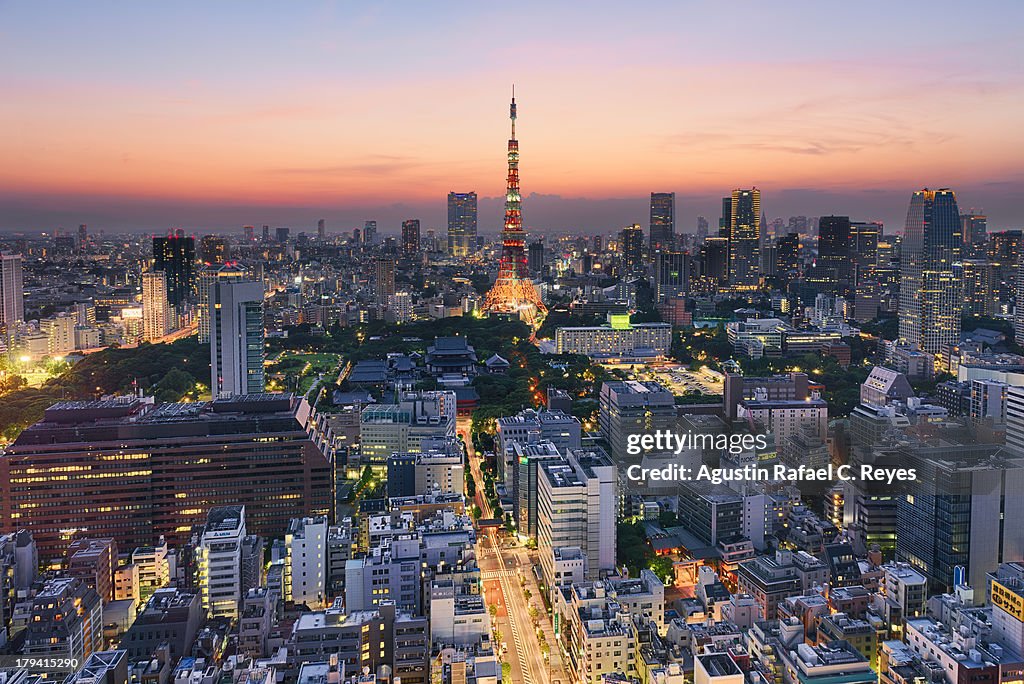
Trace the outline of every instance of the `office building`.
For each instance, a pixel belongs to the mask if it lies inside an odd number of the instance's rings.
[[[640,224],[634,224],[621,229],[619,236],[619,249],[621,257],[621,272],[624,277],[644,272],[643,232]]]
[[[655,268],[654,277],[655,297],[657,302],[663,302],[668,298],[688,295],[691,269],[690,265],[691,259],[689,253],[678,251],[666,251],[657,251],[654,256],[654,262]]]
[[[559,410],[543,410],[525,409],[516,415],[497,418],[496,424],[496,446],[498,479],[514,489],[518,471],[513,448],[516,443],[523,445],[549,442],[563,455],[567,449],[581,448],[582,427],[578,418]]]
[[[264,371],[264,289],[262,284],[239,277],[222,277],[220,273],[211,285],[208,304],[210,322],[211,391],[214,397],[261,393],[265,390]]]
[[[456,396],[454,391],[425,391],[404,393],[397,404],[374,404],[366,406],[360,414],[360,448],[362,463],[384,469],[390,456],[397,453],[416,453],[424,451],[424,442],[431,440],[444,440],[455,436]]]
[[[173,234],[153,237],[153,270],[162,272],[166,275],[167,299],[171,306],[179,307],[188,302],[194,302],[196,298],[196,264],[195,241],[192,236],[186,236],[182,230],[176,230]]]
[[[81,578],[86,585],[96,591],[104,603],[114,600],[115,596],[114,582],[115,570],[118,564],[118,552],[115,540],[111,538],[78,538],[67,547],[63,567],[65,576]]]
[[[450,192],[447,199],[448,221],[448,255],[464,258],[476,251],[477,231],[477,192],[462,193]]]
[[[207,265],[200,270],[198,276],[197,312],[198,324],[198,341],[202,344],[208,344],[210,340],[210,300],[211,288],[216,282],[223,281],[233,282],[251,280],[247,269],[236,261],[222,265]]]
[[[544,441],[533,443],[515,441],[510,444],[514,466],[513,485],[513,512],[519,534],[536,540],[537,534],[537,515],[538,477],[540,465],[545,462],[560,461],[562,457],[558,449],[552,442]]]
[[[290,238],[290,229],[287,227],[276,227],[275,230],[276,241],[280,244],[287,244]]]
[[[327,567],[327,543],[328,523],[326,515],[313,518],[297,518],[290,521],[285,537],[286,556],[284,574],[285,600],[304,605],[313,610],[324,607],[328,597],[326,589]]]
[[[651,193],[650,202],[650,212],[649,235],[650,249],[652,253],[658,250],[667,250],[672,248],[674,241],[674,219],[675,215],[674,206],[675,193]]]
[[[385,256],[379,256],[374,259],[374,292],[375,298],[378,304],[386,304],[391,296],[395,295],[395,261],[393,257]]]
[[[340,600],[327,610],[300,614],[287,641],[289,663],[296,665],[312,661],[325,660],[336,656],[347,672],[360,672],[365,666],[372,674],[382,666],[387,666],[395,680],[400,679],[403,684],[427,684],[429,680],[429,620],[398,609],[394,602],[384,601],[373,610],[352,611],[344,607]]]
[[[166,273],[162,271],[150,271],[142,274],[143,336],[143,340],[149,342],[160,340],[172,329],[172,313],[168,299],[168,295]]]
[[[927,353],[936,354],[945,346],[960,343],[960,319],[963,307],[962,294],[962,279],[959,270],[963,244],[961,221],[954,191],[947,189],[934,191],[926,189],[913,192],[908,212],[902,243],[900,300],[899,307],[899,336],[901,340]]]
[[[538,472],[537,523],[537,538],[542,570],[547,586],[555,586],[554,563],[554,549],[565,547],[579,548],[588,558],[588,579],[598,579],[602,574],[614,570],[616,559],[616,535],[608,533],[615,528],[618,507],[617,472],[612,460],[602,449],[570,450],[560,462],[549,461],[540,464]]]
[[[402,235],[402,249],[405,255],[409,256],[413,256],[419,253],[420,249],[420,219],[409,219],[403,221],[401,229]]]
[[[80,579],[72,577],[59,577],[48,581],[32,600],[31,612],[26,629],[21,655],[30,658],[57,658],[74,659],[81,662],[102,648],[103,638],[102,602],[98,594]]]
[[[0,325],[10,333],[14,324],[24,320],[24,305],[23,262],[22,255],[3,251],[0,255]]]
[[[671,391],[654,382],[626,381],[603,382],[600,392],[599,401],[599,428],[609,445],[612,457],[618,460],[626,458],[627,438],[632,434],[652,434],[658,430],[669,430],[674,426],[676,413],[674,396]]]
[[[230,249],[227,241],[224,237],[216,235],[206,235],[201,238],[200,245],[200,257],[203,263],[208,264],[217,264],[222,265],[226,263],[230,260]]]
[[[1024,557],[1024,529],[1012,522],[1024,518],[1024,500],[1003,493],[1024,490],[1024,469],[1020,460],[998,445],[982,444],[944,444],[937,446],[910,444],[899,448],[893,455],[901,467],[913,468],[917,477],[903,485],[904,493],[897,501],[896,558],[908,563],[928,578],[931,590],[950,591],[953,587],[954,568],[961,565],[966,571],[966,583],[976,587],[984,586],[986,573],[1004,559]]]
[[[543,240],[539,240],[528,244],[528,269],[533,273],[538,273],[542,271],[545,263],[545,252]]]
[[[362,234],[362,242],[367,245],[373,245],[377,243],[377,222],[374,220],[368,220],[364,222]]]
[[[317,223],[317,235],[319,240],[323,241],[326,237],[326,220],[321,218]]]
[[[737,189],[732,192],[729,216],[728,238],[729,242],[729,285],[736,288],[750,288],[758,285],[760,278],[761,206],[761,193],[756,187],[749,190]]]
[[[852,284],[851,237],[851,223],[848,216],[824,216],[819,218],[818,233],[818,254],[816,262],[819,277],[823,278],[828,285],[831,292],[845,295],[849,293]]]
[[[269,537],[284,535],[290,518],[327,514],[333,502],[331,465],[304,430],[309,408],[305,401],[288,395],[250,395],[207,402],[154,404],[151,398],[127,397],[87,402],[60,402],[47,409],[42,420],[25,429],[0,458],[0,532],[31,531],[43,560],[61,558],[74,530],[87,529],[93,537],[112,537],[121,550],[156,544],[162,537],[175,547],[186,541],[193,526],[202,523],[210,505],[245,504],[250,531]],[[69,469],[77,476],[68,480]]]
[[[196,551],[198,559],[196,583],[199,588],[202,608],[208,617],[237,618],[239,611],[239,603],[242,593],[243,543],[246,537],[245,506],[224,506],[210,509],[206,523],[200,534]]]
[[[965,249],[968,255],[972,255],[976,254],[982,250],[987,239],[987,217],[983,214],[977,214],[972,209],[969,213],[961,215],[962,231]]]
[[[709,237],[704,242],[701,249],[702,275],[714,287],[727,284],[729,275],[729,242],[727,237]]]
[[[133,662],[150,659],[160,645],[166,643],[169,648],[169,655],[173,660],[187,654],[205,616],[199,594],[168,587],[155,590],[142,611],[120,641],[119,646],[127,651],[129,659]]]

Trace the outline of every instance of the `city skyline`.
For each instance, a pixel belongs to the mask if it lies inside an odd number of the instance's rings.
[[[13,32],[0,51],[16,68],[0,78],[11,98],[0,119],[14,134],[1,142],[0,230],[38,232],[86,223],[111,230],[161,231],[171,226],[216,232],[269,222],[311,231],[326,216],[329,233],[349,229],[374,216],[388,233],[397,233],[402,219],[421,218],[425,229],[444,227],[444,198],[451,190],[479,192],[481,233],[496,234],[501,226],[501,147],[505,134],[497,115],[514,81],[525,113],[526,228],[541,233],[571,230],[604,234],[646,219],[650,192],[676,192],[677,232],[692,232],[699,214],[714,222],[718,200],[737,187],[759,187],[768,216],[843,214],[862,220],[882,220],[890,232],[902,228],[907,196],[920,187],[952,187],[965,208],[984,208],[994,230],[1023,224],[1020,162],[1012,156],[1015,112],[1024,98],[1012,29],[1019,6],[989,1],[986,12],[951,9],[938,13],[916,3],[885,8],[885,21],[869,24],[870,11],[830,10],[800,2],[757,16],[756,28],[731,36],[727,58],[720,55],[724,33],[708,29],[730,18],[705,5],[581,13],[526,4],[514,11],[452,4],[399,12],[376,8],[356,13],[332,4],[283,12],[247,7],[241,24],[234,9],[203,10],[203,22],[195,22],[196,6],[173,9],[66,7],[58,19],[32,5],[4,9]],[[855,55],[819,29],[826,18],[857,39]],[[466,38],[442,46],[428,27],[435,24]],[[68,51],[82,33],[102,48]],[[494,40],[513,25],[515,46]],[[744,90],[743,107],[736,105],[736,88]]]

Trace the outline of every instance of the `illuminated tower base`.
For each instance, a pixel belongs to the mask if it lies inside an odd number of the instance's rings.
[[[499,277],[486,296],[483,307],[484,312],[490,314],[503,314],[517,317],[529,325],[535,330],[540,326],[547,314],[547,309],[543,302],[532,281],[516,277]]]

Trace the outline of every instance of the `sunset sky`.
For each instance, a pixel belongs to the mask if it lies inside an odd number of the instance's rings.
[[[485,199],[503,194],[509,90],[516,83],[525,223],[535,231],[609,232],[628,222],[647,224],[646,196],[652,191],[677,192],[677,230],[692,231],[698,213],[716,222],[720,197],[734,187],[759,186],[768,217],[836,213],[886,221],[887,230],[900,230],[911,190],[925,186],[957,189],[961,208],[984,207],[991,230],[1024,226],[1024,45],[1024,2],[760,2],[571,3],[529,2],[260,3],[12,2],[0,1],[0,230],[37,231],[88,223],[96,230],[187,228],[222,232],[262,222],[311,230],[321,215],[339,232],[374,217],[390,233],[402,218],[422,217],[425,227],[443,228],[446,192],[475,190]],[[481,202],[481,232],[496,231],[501,223],[499,199]]]

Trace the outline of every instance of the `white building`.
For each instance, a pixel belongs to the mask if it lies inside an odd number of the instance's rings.
[[[396,453],[419,453],[424,451],[423,443],[428,440],[442,440],[455,437],[456,396],[453,391],[404,392],[398,404],[367,405],[360,414],[360,449],[362,462],[379,467],[385,466],[389,457]]]
[[[76,347],[75,342],[75,330],[77,319],[75,315],[68,313],[62,313],[50,318],[41,319],[39,323],[41,333],[47,337],[47,356],[62,356],[74,351]]]
[[[242,546],[246,535],[244,506],[225,506],[211,509],[200,538],[197,550],[198,581],[203,608],[208,617],[237,618],[242,584]]]
[[[10,331],[13,325],[24,320],[24,291],[22,269],[22,255],[3,252],[0,256],[0,325]]]
[[[578,547],[588,558],[588,579],[597,579],[601,573],[614,570],[616,557],[616,535],[609,532],[615,529],[618,502],[616,469],[608,455],[602,449],[594,450],[570,450],[562,461],[540,463],[538,473],[538,545],[545,581],[548,586],[555,587],[554,548]]]
[[[327,604],[326,577],[328,525],[326,515],[314,518],[299,518],[291,520],[285,536],[285,544],[287,552],[284,577],[286,600],[290,600],[297,604],[303,604],[314,610],[323,608]]]
[[[213,396],[254,394],[264,392],[264,289],[262,284],[239,277],[219,278],[210,285],[208,305],[209,313],[211,364],[211,389]]]
[[[610,324],[601,326],[560,327],[555,330],[555,345],[557,353],[581,354],[597,358],[641,357],[652,360],[666,357],[672,344],[672,326],[668,323],[630,323],[627,316],[609,315]]]

